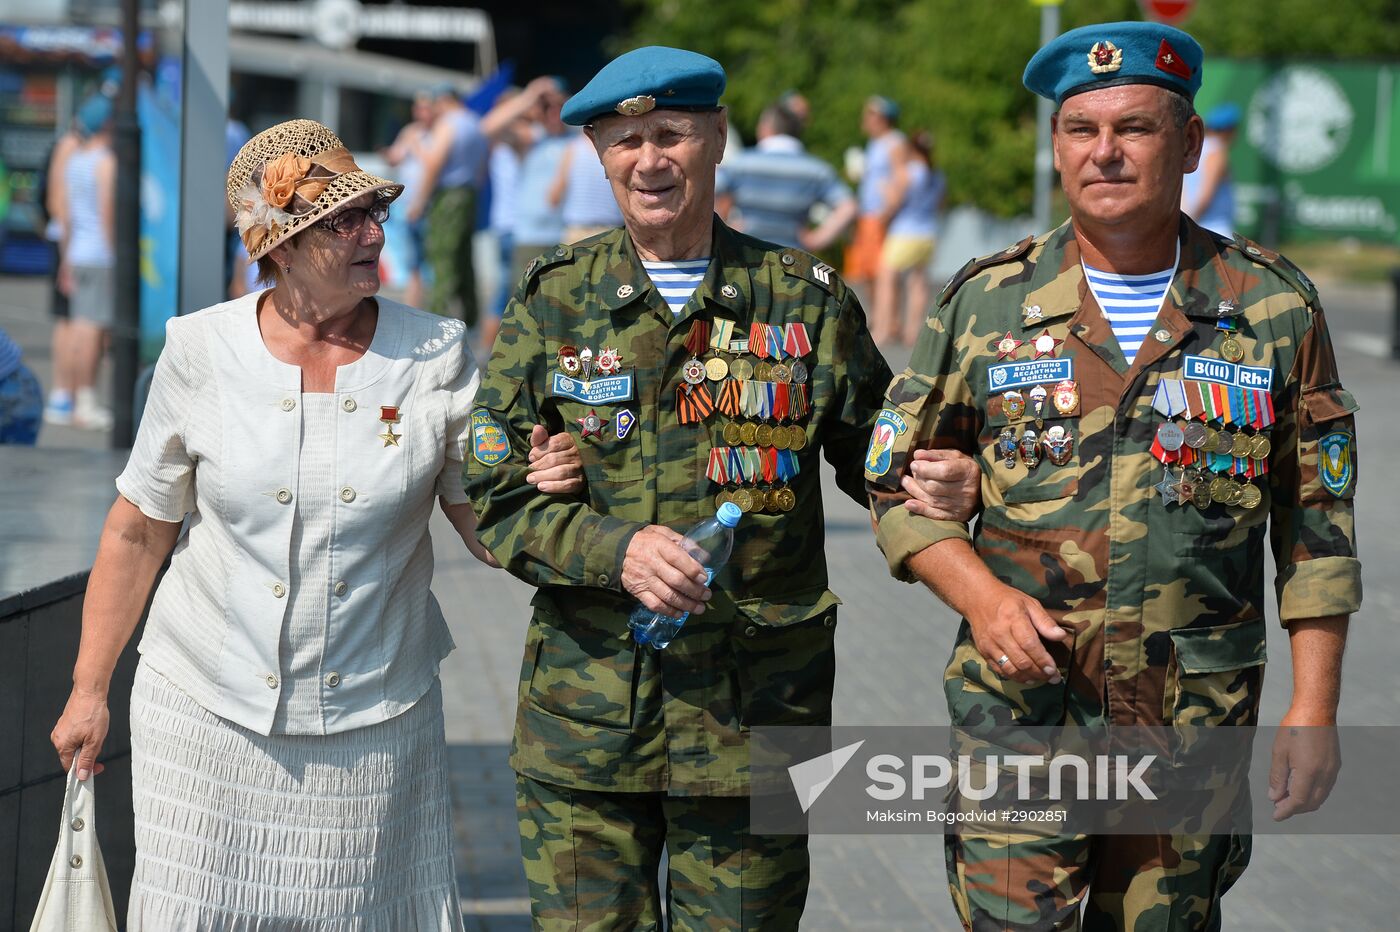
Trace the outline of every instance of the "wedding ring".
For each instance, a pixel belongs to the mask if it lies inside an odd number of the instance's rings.
[[[996,664],[1000,667],[1008,663],[1010,660],[1009,656],[1004,654],[996,660]]]

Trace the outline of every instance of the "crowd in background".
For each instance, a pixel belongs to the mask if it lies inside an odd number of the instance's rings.
[[[622,223],[616,202],[587,135],[559,119],[569,91],[562,79],[542,75],[519,89],[506,90],[483,114],[469,109],[451,85],[423,91],[412,102],[411,117],[383,153],[395,178],[405,184],[401,282],[405,303],[461,318],[476,329],[482,352],[489,352],[507,301],[529,261],[561,243],[572,243]],[[882,346],[914,344],[933,297],[929,271],[938,244],[947,185],[926,130],[902,131],[899,104],[878,94],[867,99],[859,121],[865,148],[849,150],[842,172],[804,148],[803,137],[813,113],[803,94],[788,90],[761,112],[751,146],[744,147],[735,126],[717,180],[717,210],[732,227],[763,240],[808,250],[841,268],[867,309],[872,337]],[[51,150],[42,200],[53,257],[53,375],[42,410],[45,422],[95,430],[109,430],[112,419],[95,386],[114,316],[114,155],[111,145],[114,82],[110,78],[82,104]],[[1240,116],[1237,106],[1226,105],[1207,115],[1208,134],[1199,172],[1187,175],[1182,208],[1212,229],[1229,236],[1234,207],[1227,152]],[[6,424],[21,424],[6,434],[10,442],[31,442],[39,427],[33,376],[21,365],[18,347],[0,331],[0,402]],[[226,264],[229,298],[260,286],[229,216]],[[490,234],[493,289],[480,298],[473,239],[480,229]],[[226,140],[229,160],[251,136],[247,127],[230,118]]]

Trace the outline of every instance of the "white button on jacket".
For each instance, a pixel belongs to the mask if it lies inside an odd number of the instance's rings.
[[[303,412],[300,369],[276,359],[264,345],[256,320],[257,293],[170,321],[132,457],[117,482],[119,492],[152,518],[173,523],[193,514],[154,599],[140,650],[148,662],[210,711],[256,732],[269,734],[277,708],[276,677],[267,672],[279,670],[279,637],[287,616],[293,518]],[[430,587],[433,563],[427,524],[437,496],[462,504],[461,465],[478,378],[461,323],[378,298],[380,312],[371,346],[359,360],[337,369],[333,530],[329,574],[322,584],[340,596],[326,603],[324,669],[336,671],[322,704],[324,734],[348,730],[386,720],[410,708],[432,685],[440,661],[454,646]],[[393,406],[398,444],[385,445],[382,407]]]

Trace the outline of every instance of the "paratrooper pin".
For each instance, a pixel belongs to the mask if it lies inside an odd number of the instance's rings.
[[[618,440],[625,440],[629,434],[636,421],[635,415],[628,409],[623,409],[618,411],[614,420],[615,431]]]
[[[1010,427],[1002,428],[997,440],[997,451],[1003,459],[1006,468],[1011,469],[1015,467],[1018,447],[1015,430]]]
[[[1046,448],[1047,457],[1055,466],[1064,466],[1071,460],[1073,452],[1073,438],[1067,429],[1059,425],[1054,425],[1046,432],[1043,443]]]
[[[578,354],[581,378],[586,382],[591,379],[593,371],[594,365],[593,351],[588,347],[584,347]]]
[[[1043,418],[1048,392],[1044,385],[1035,385],[1029,391],[1029,407],[1037,428],[1043,428],[1044,424]]]
[[[1033,469],[1038,465],[1040,458],[1040,449],[1037,431],[1033,429],[1028,428],[1020,438],[1019,446],[1021,458],[1029,469]]]

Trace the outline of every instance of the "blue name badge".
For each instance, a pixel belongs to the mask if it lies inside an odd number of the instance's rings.
[[[1222,359],[1188,355],[1183,358],[1183,378],[1189,381],[1200,381],[1209,382],[1247,389],[1256,389],[1268,391],[1272,389],[1273,369],[1265,367],[1254,367],[1239,365]]]
[[[566,376],[562,373],[554,372],[552,376],[551,392],[552,396],[572,399],[590,405],[614,404],[633,400],[634,382],[632,373],[628,373],[600,378],[586,382]]]
[[[1056,358],[992,365],[988,370],[989,389],[993,392],[999,392],[1015,388],[1045,383],[1054,383],[1073,379],[1072,358]]]

